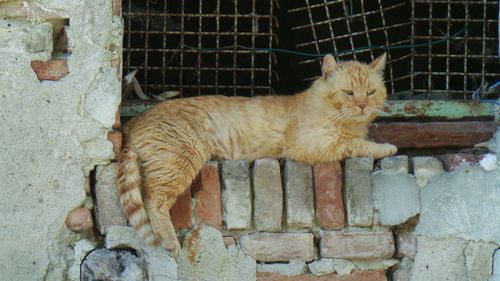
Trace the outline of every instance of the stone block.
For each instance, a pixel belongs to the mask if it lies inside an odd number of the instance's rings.
[[[464,250],[467,244],[465,240],[458,238],[451,238],[437,239],[427,238],[419,235],[418,240],[417,252],[414,262],[410,280],[415,281],[443,280],[464,281],[470,281],[467,277],[467,272],[465,263]]]
[[[347,260],[341,259],[333,259],[333,264],[335,271],[338,275],[346,275],[351,274],[351,273],[355,267],[355,265],[351,262]]]
[[[478,164],[478,160],[477,160],[475,155],[474,154],[466,153],[460,153],[456,154],[449,154],[441,156],[442,161],[443,159],[444,169],[449,172],[450,172],[456,169],[458,166],[463,165],[477,166]]]
[[[121,132],[117,131],[113,131],[108,133],[108,140],[112,143],[113,147],[113,151],[115,155],[115,156],[114,160],[118,160],[120,157],[121,152],[122,148],[122,141],[123,137]]]
[[[417,247],[417,237],[410,233],[401,233],[396,236],[396,243],[397,247],[396,252],[396,256],[399,258],[407,257],[414,258],[416,253]]]
[[[253,180],[253,190],[254,202],[253,206],[254,224],[257,231],[265,231],[272,232],[281,230],[283,207],[283,193],[279,161],[275,159],[257,159],[254,163],[252,176]]]
[[[238,160],[236,161],[223,161],[222,164],[222,172],[221,172],[223,185],[222,192],[222,212],[225,223],[228,230],[237,230],[250,228],[251,224],[252,207],[251,202],[251,190],[248,161]]]
[[[285,164],[285,170],[284,174],[285,180],[285,213],[287,225],[292,228],[307,228],[313,226],[314,216],[314,203],[312,171],[312,166],[306,163],[287,160]]]
[[[367,227],[372,225],[373,219],[373,193],[371,181],[372,180],[371,176],[373,168],[373,158],[369,157],[360,157],[360,158],[345,159],[344,176],[344,194],[347,216],[348,225],[353,226]]]
[[[400,173],[407,174],[409,170],[409,165],[408,156],[404,155],[399,155],[395,156],[388,157],[381,159],[381,169],[386,172]]]
[[[469,281],[480,280],[487,280],[490,276],[493,271],[492,267],[493,265],[493,258],[495,250],[500,246],[493,243],[487,243],[480,241],[476,242],[470,241],[465,250],[465,258],[466,264],[467,274]]]
[[[304,274],[297,276],[288,276],[269,273],[257,273],[257,281],[387,281],[386,275],[384,270],[368,270],[366,271],[355,271],[351,274],[342,276],[336,274],[332,274],[323,276],[317,276],[313,274]]]
[[[88,254],[84,260],[81,267],[81,274],[80,281],[107,280],[114,281],[125,280],[138,281],[147,279],[146,263],[143,259],[136,256],[132,253],[126,250],[119,250],[97,249]]]
[[[221,195],[221,188],[219,178],[219,173],[218,162],[210,161],[203,167],[192,186],[192,189],[195,193],[194,197],[196,202],[194,213],[196,224],[201,225],[208,225],[220,229],[222,228],[222,218]]]
[[[47,22],[41,22],[35,23],[31,21],[23,19],[0,19],[0,54],[13,54],[24,55],[34,60],[48,60],[51,56],[53,47],[52,38],[52,25]]]
[[[251,256],[258,261],[267,262],[281,262],[294,260],[311,261],[314,255],[314,235],[310,233],[257,233],[255,234],[245,235],[240,238],[239,242],[242,248],[247,255]]]
[[[326,258],[322,258],[318,260],[316,260],[308,264],[309,269],[311,273],[317,276],[329,275],[335,272],[334,263],[334,259]]]
[[[192,224],[192,218],[191,195],[191,189],[188,188],[183,194],[178,197],[175,203],[170,210],[171,219],[174,226],[176,230],[188,228],[191,228]]]
[[[374,172],[372,181],[373,189],[374,206],[378,211],[379,219],[379,223],[383,225],[398,225],[403,223],[420,212],[420,207],[419,190],[417,186],[413,175],[400,173],[388,173],[384,171],[375,173]]]
[[[119,199],[117,183],[117,175],[118,163],[111,163],[106,166],[97,166],[95,176],[96,174],[95,193],[97,206],[96,209],[96,220],[99,231],[103,234],[106,234],[107,230],[110,226],[117,225],[127,226],[127,221],[123,213]]]
[[[497,249],[494,254],[493,257],[493,269],[491,277],[487,280],[490,281],[500,281],[500,249]]]
[[[325,231],[321,232],[320,250],[321,257],[333,258],[352,259],[385,258],[389,258],[393,256],[395,250],[393,234],[389,231],[385,232],[352,232]]]
[[[221,232],[211,227],[198,227],[186,234],[180,256],[177,258],[178,272],[178,279],[185,281],[218,281],[222,280],[235,281],[246,281],[255,280],[256,264],[255,260],[245,255],[235,246],[229,246],[226,250]]]
[[[69,229],[76,232],[89,230],[93,229],[94,225],[91,211],[87,208],[82,207],[78,207],[70,212],[67,217],[65,223],[68,228]]]
[[[263,264],[259,264],[257,267],[257,272],[264,272],[278,274],[288,276],[296,276],[307,272],[308,267],[304,261],[298,260],[293,260],[288,263]]]
[[[318,165],[314,166],[314,182],[316,209],[316,216],[318,224],[321,228],[331,230],[341,230],[345,225],[345,219],[344,206],[342,194],[342,170],[339,162],[333,162],[335,163]]]
[[[467,240],[494,242],[500,245],[500,194],[498,190],[499,174],[494,172],[488,172],[479,167],[461,166],[452,173],[443,173],[421,189],[420,193],[421,207],[419,222],[416,228],[416,234],[434,238],[458,237]]]
[[[32,61],[31,66],[37,77],[39,81],[47,80],[54,81],[58,81],[65,77],[69,72],[66,60],[57,59],[59,60],[50,60],[46,62],[38,61]]]
[[[419,157],[412,157],[413,172],[415,176],[417,185],[420,188],[426,185],[429,181],[431,179],[444,171],[442,162],[438,159],[434,157],[428,157],[423,156]]]
[[[393,281],[410,281],[410,273],[404,270],[403,270],[397,269],[399,270],[394,271],[393,276]]]

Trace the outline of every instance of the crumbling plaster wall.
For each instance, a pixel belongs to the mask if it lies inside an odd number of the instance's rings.
[[[121,85],[117,74],[118,70],[112,66],[112,60],[121,57],[121,44],[123,27],[121,18],[112,15],[111,0],[34,0],[30,1],[0,1],[0,33],[0,216],[0,241],[1,246],[0,267],[1,280],[66,280],[69,266],[74,255],[72,248],[79,235],[67,229],[65,222],[67,214],[76,207],[92,203],[85,191],[86,180],[91,169],[97,164],[105,164],[114,157],[111,144],[107,139],[107,134],[113,125],[120,100]],[[44,20],[43,16],[48,14],[69,19],[69,28],[66,29],[69,55],[67,61],[69,73],[59,81],[39,81],[31,66],[33,60],[48,61],[51,57],[53,43],[51,23]],[[5,5],[18,5],[20,14],[29,16],[22,18],[10,18]]]

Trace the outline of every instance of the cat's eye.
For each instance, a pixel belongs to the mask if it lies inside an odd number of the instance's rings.
[[[377,91],[373,90],[368,90],[367,93],[367,95],[372,95]]]
[[[354,92],[349,90],[343,90],[344,93],[348,95],[353,96],[354,94]]]

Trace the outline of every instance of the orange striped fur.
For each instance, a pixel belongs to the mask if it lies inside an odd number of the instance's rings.
[[[313,163],[337,161],[347,157],[370,156],[381,158],[396,153],[396,147],[390,144],[379,144],[366,140],[367,126],[377,115],[386,100],[386,90],[383,82],[384,54],[368,65],[356,61],[338,62],[330,55],[324,58],[322,71],[323,76],[317,79],[309,89],[292,96],[265,96],[249,98],[239,97],[209,96],[164,101],[129,121],[124,127],[124,148],[120,162],[118,179],[121,201],[125,215],[141,237],[152,246],[161,243],[174,257],[179,254],[180,246],[170,219],[169,211],[176,200],[189,186],[206,161],[212,158],[252,160],[265,157],[286,158]]]

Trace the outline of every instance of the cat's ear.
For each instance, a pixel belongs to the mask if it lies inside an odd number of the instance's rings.
[[[329,74],[339,69],[340,69],[340,67],[333,56],[329,54],[325,56],[323,60],[322,70],[322,74],[323,78],[327,78]]]
[[[370,67],[377,71],[378,72],[382,73],[384,71],[386,60],[386,53],[384,53],[375,59],[370,63]]]

